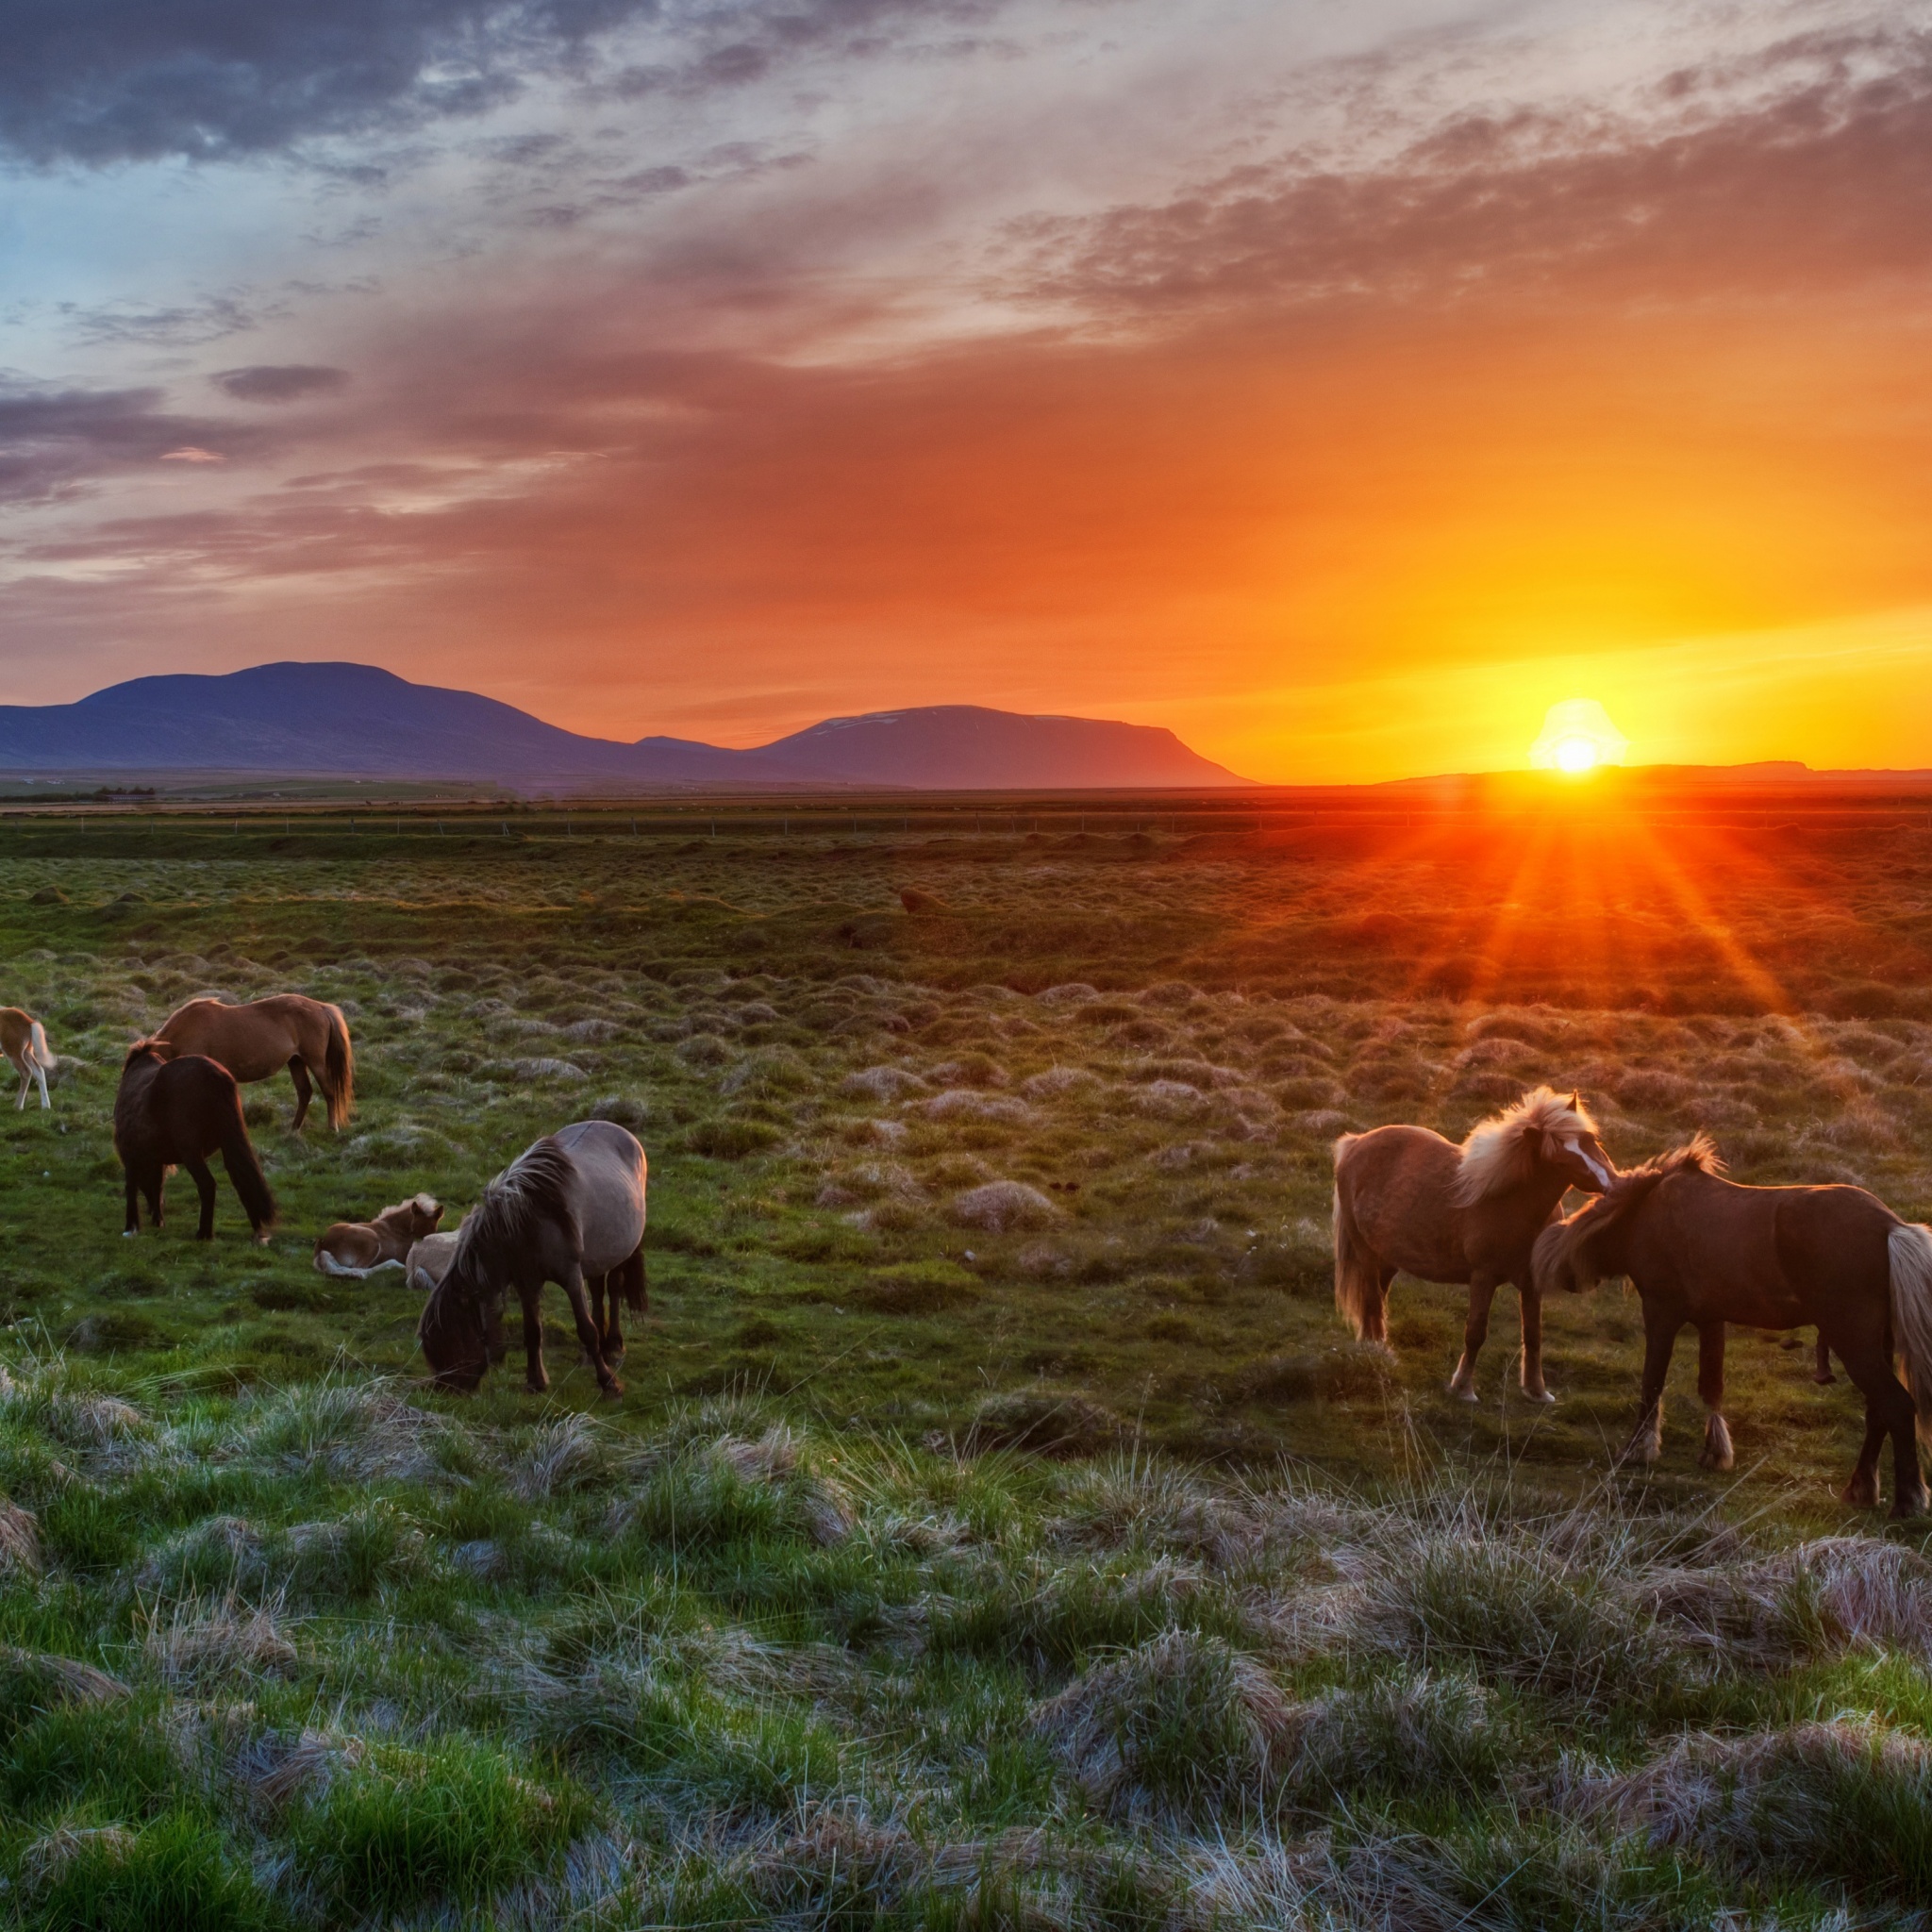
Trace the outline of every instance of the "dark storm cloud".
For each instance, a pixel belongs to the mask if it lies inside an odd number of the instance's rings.
[[[30,503],[75,493],[108,475],[164,462],[174,451],[193,450],[202,459],[255,453],[260,438],[231,424],[160,411],[160,391],[149,389],[87,391],[0,388],[0,503]]]
[[[310,396],[337,391],[346,386],[349,379],[347,371],[328,366],[298,364],[282,365],[263,364],[237,368],[214,373],[208,379],[228,396],[245,402],[275,405],[292,402]]]
[[[679,52],[663,66],[631,70],[612,83],[623,92],[738,87],[789,54],[832,45],[867,53],[885,28],[976,19],[994,0],[762,0],[762,5],[691,7],[660,0],[0,0],[0,149],[32,164],[104,164],[173,156],[221,158],[278,152],[318,136],[358,132],[482,111],[513,96],[531,73],[571,71],[590,78],[597,37],[630,23],[663,25]]]
[[[1932,251],[1932,34],[1793,40],[1738,69],[1683,70],[1657,90],[1657,118],[1645,125],[1530,111],[1460,117],[1417,140],[1392,167],[1352,175],[1286,164],[1244,169],[1162,206],[1121,208],[1094,220],[1046,220],[1017,230],[1030,256],[1019,279],[1032,293],[1116,311],[1261,308],[1311,301],[1524,297],[1544,291],[1674,298],[1807,290],[1831,278],[1924,273]]]

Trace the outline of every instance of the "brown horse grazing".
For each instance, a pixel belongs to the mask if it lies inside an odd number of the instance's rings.
[[[1605,1195],[1544,1232],[1536,1242],[1535,1273],[1544,1291],[1586,1289],[1604,1279],[1627,1274],[1642,1300],[1646,1345],[1638,1425],[1624,1454],[1653,1462],[1661,1452],[1661,1396],[1676,1336],[1685,1324],[1697,1326],[1700,1339],[1699,1391],[1709,1411],[1702,1462],[1730,1468],[1732,1445],[1722,1413],[1724,1324],[1779,1330],[1816,1323],[1822,1341],[1837,1354],[1866,1401],[1866,1437],[1843,1500],[1866,1507],[1878,1502],[1877,1459],[1888,1433],[1894,1448],[1894,1517],[1914,1515],[1927,1507],[1913,1430],[1932,1434],[1932,1228],[1904,1222],[1872,1193],[1851,1186],[1746,1187],[1722,1179],[1722,1160],[1704,1135],[1620,1176]],[[1894,1341],[1905,1360],[1906,1384],[1893,1374]]]
[[[21,1076],[16,1110],[24,1110],[31,1088],[37,1081],[42,1109],[49,1108],[46,1072],[57,1064],[57,1058],[51,1051],[42,1023],[22,1008],[0,1007],[0,1049]]]
[[[1494,1293],[1507,1281],[1518,1287],[1522,1315],[1521,1387],[1532,1400],[1549,1402],[1541,1363],[1541,1300],[1530,1267],[1532,1245],[1570,1187],[1600,1193],[1616,1174],[1591,1119],[1574,1092],[1566,1099],[1540,1087],[1509,1108],[1477,1125],[1459,1146],[1423,1126],[1389,1124],[1336,1142],[1333,1219],[1337,1305],[1362,1341],[1386,1341],[1386,1291],[1399,1270],[1424,1280],[1470,1285],[1464,1350],[1448,1390],[1462,1400],[1475,1401],[1474,1370]]]
[[[145,1194],[156,1229],[163,1224],[163,1193],[167,1173],[178,1164],[192,1177],[200,1199],[199,1240],[212,1239],[216,1186],[206,1159],[217,1150],[259,1242],[265,1243],[276,1217],[276,1206],[246,1131],[237,1081],[222,1064],[198,1054],[177,1057],[158,1050],[154,1041],[139,1041],[128,1050],[113,1108],[113,1143],[125,1173],[125,1236],[140,1230],[139,1195]]]
[[[349,1028],[340,1008],[298,994],[278,994],[235,1006],[211,997],[192,1000],[171,1015],[154,1037],[182,1054],[203,1054],[220,1062],[243,1085],[265,1079],[286,1067],[294,1082],[297,1102],[290,1131],[300,1131],[311,1100],[311,1078],[323,1093],[330,1127],[340,1129],[349,1119],[353,1105],[354,1065]]]
[[[326,1229],[314,1245],[313,1265],[318,1272],[336,1277],[365,1278],[381,1268],[402,1268],[413,1244],[435,1231],[444,1211],[441,1203],[424,1192],[386,1208],[367,1223],[336,1223]]]
[[[623,1353],[619,1300],[641,1312],[647,1305],[641,1249],[646,1212],[647,1161],[640,1142],[617,1124],[595,1120],[572,1124],[538,1141],[486,1187],[481,1201],[465,1219],[446,1268],[431,1291],[419,1322],[419,1340],[440,1387],[474,1391],[501,1351],[501,1313],[508,1291],[515,1290],[522,1305],[528,1389],[536,1393],[549,1387],[541,1354],[540,1299],[544,1281],[559,1282],[569,1298],[580,1342],[605,1394],[624,1392],[609,1362]],[[594,1320],[586,1282],[594,1283],[598,1314]]]

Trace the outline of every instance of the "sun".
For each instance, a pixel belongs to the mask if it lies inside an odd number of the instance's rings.
[[[1528,752],[1531,768],[1558,771],[1573,775],[1582,775],[1605,764],[1622,763],[1629,741],[1615,726],[1600,701],[1573,697],[1549,706],[1540,735]]]

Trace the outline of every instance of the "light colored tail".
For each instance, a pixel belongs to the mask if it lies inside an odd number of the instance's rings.
[[[1932,1443],[1932,1228],[1921,1224],[1903,1224],[1891,1230],[1889,1239],[1890,1301],[1894,1340],[1903,1362],[1906,1385],[1913,1396],[1920,1438]]]
[[[332,1129],[339,1130],[346,1124],[353,1111],[354,1091],[354,1056],[348,1028],[340,1008],[330,1006],[328,1012],[325,1067],[326,1083],[325,1099],[328,1122]]]
[[[1336,1305],[1358,1340],[1379,1342],[1386,1339],[1385,1298],[1379,1264],[1367,1249],[1352,1214],[1341,1171],[1343,1158],[1352,1137],[1345,1137],[1336,1144],[1337,1178],[1332,1199],[1332,1219]]]

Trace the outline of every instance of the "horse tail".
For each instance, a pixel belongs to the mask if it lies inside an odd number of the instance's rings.
[[[327,1007],[327,1041],[325,1054],[325,1099],[328,1122],[332,1129],[340,1129],[348,1122],[353,1108],[354,1091],[354,1059],[352,1044],[346,1022],[339,1008]]]
[[[244,1124],[239,1090],[230,1080],[221,1126],[219,1145],[225,1167],[253,1227],[258,1235],[274,1225],[277,1218],[276,1204]]]
[[[42,1070],[50,1069],[55,1065],[57,1057],[53,1055],[42,1022],[36,1018],[30,1024],[29,1056]]]
[[[648,1311],[648,1287],[641,1243],[615,1273],[616,1291],[621,1294],[624,1305],[635,1312],[641,1314]]]
[[[1900,1224],[1889,1233],[1890,1293],[1894,1337],[1904,1364],[1906,1383],[1913,1397],[1920,1437],[1932,1442],[1932,1228],[1921,1224]]]
[[[1379,1342],[1386,1339],[1385,1293],[1380,1264],[1369,1250],[1355,1219],[1345,1169],[1346,1158],[1357,1136],[1344,1136],[1334,1144],[1336,1179],[1332,1199],[1332,1217],[1336,1306],[1359,1340]]]

